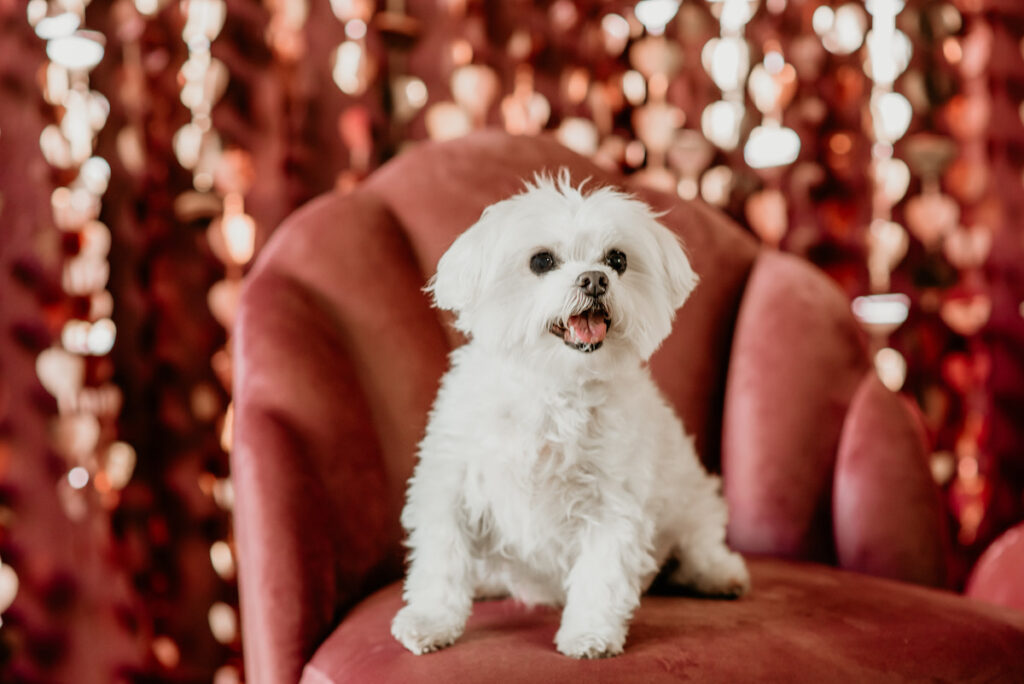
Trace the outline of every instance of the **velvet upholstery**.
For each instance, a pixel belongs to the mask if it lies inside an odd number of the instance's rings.
[[[865,573],[936,586],[943,585],[945,564],[940,561],[948,554],[945,541],[948,537],[943,530],[943,506],[928,466],[922,427],[904,398],[887,390],[874,372],[868,372],[861,381],[852,399],[841,433],[832,494],[833,527],[839,566]]]
[[[988,547],[973,569],[964,593],[975,599],[1024,611],[1024,522],[1004,533]]]
[[[750,559],[754,592],[738,602],[663,595],[646,595],[634,617],[624,654],[613,659],[580,662],[560,656],[551,645],[558,627],[558,611],[550,608],[527,609],[508,600],[478,602],[457,646],[424,656],[411,655],[389,635],[389,622],[401,604],[400,585],[393,584],[362,601],[309,661],[301,683],[373,682],[377,684],[416,684],[458,682],[499,682],[506,684],[661,682],[897,682],[902,681],[1011,682],[1014,674],[1007,662],[1024,669],[1024,613],[978,604],[948,593],[838,570],[777,559]]]
[[[381,626],[396,606],[396,588],[365,598],[401,577],[403,553],[398,519],[404,488],[449,349],[461,341],[420,290],[445,249],[489,204],[516,191],[533,172],[568,167],[576,180],[626,185],[664,214],[663,222],[681,236],[702,282],[677,318],[673,333],[651,361],[653,374],[689,427],[709,468],[722,471],[732,514],[731,540],[740,551],[826,562],[900,579],[937,584],[941,577],[941,514],[932,502],[912,413],[871,378],[871,371],[845,299],[825,276],[798,259],[765,250],[724,216],[700,204],[634,187],[551,141],[484,132],[452,142],[423,144],[386,164],[350,195],[328,194],[295,213],[277,230],[248,276],[235,329],[235,418],[232,463],[236,500],[236,534],[247,680],[255,684],[297,681],[314,652],[319,666],[307,670],[307,678],[355,672],[336,667],[358,647],[397,654]],[[818,566],[757,561],[752,596],[734,604],[646,598],[640,617],[651,607],[651,627],[638,625],[633,637],[656,647],[648,660],[606,661],[613,672],[635,672],[641,682],[654,670],[683,676],[703,633],[667,629],[676,620],[716,620],[708,611],[732,611],[733,626],[800,617],[806,633],[848,614],[855,625],[877,605],[858,588],[877,585]],[[985,622],[1007,644],[1024,635],[1020,625],[981,604],[885,582],[887,593],[908,592],[904,622],[929,620],[907,636],[963,630],[954,619],[937,626],[931,599]],[[504,639],[523,639],[513,627],[539,619],[488,603],[478,609]],[[714,645],[724,678],[751,649],[784,647],[751,635],[730,654],[724,636]],[[571,667],[548,643],[528,653],[498,647],[494,654],[537,657],[536,679],[544,662]],[[450,652],[416,661],[424,666],[470,656],[461,643]],[[851,582],[838,603],[824,603],[824,587]],[[865,653],[886,644],[869,630],[859,635]],[[852,657],[834,661],[835,672],[857,673]],[[968,663],[948,654],[951,674]],[[912,494],[906,501],[887,501],[904,488]],[[364,667],[363,681],[385,681]],[[553,617],[534,625],[544,633]],[[677,641],[658,647],[661,635]]]
[[[834,555],[830,525],[831,483],[838,443],[848,404],[869,365],[844,295],[809,265],[786,253],[766,252],[756,261],[737,320],[725,398],[723,446],[725,490],[730,506],[730,540],[742,550],[830,562]]]

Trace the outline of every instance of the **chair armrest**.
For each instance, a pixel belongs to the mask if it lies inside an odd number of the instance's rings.
[[[253,684],[298,681],[304,664],[349,608],[370,591],[401,576],[403,552],[399,516],[417,442],[422,435],[427,411],[446,363],[448,348],[440,323],[421,289],[425,280],[403,230],[381,202],[358,191],[346,196],[328,195],[299,210],[278,229],[245,282],[234,333],[235,415],[232,469],[236,496],[235,521],[247,680]]]
[[[843,425],[833,486],[833,523],[839,567],[878,576],[942,587],[949,553],[941,497],[928,468],[923,427],[907,401],[882,385],[872,369],[864,377],[852,401]]]
[[[972,598],[1013,608],[1024,611],[1024,523],[1020,523],[1004,533],[988,547],[974,567],[968,580],[965,591],[966,595]]]
[[[236,345],[235,441],[232,453],[232,475],[236,493],[235,520],[247,679],[254,683],[298,681],[302,667],[338,619],[338,613],[358,598],[369,579],[390,564],[393,577],[399,562],[388,550],[397,546],[399,531],[378,441],[353,368],[324,328],[327,318],[298,284],[265,273],[248,284],[237,326],[244,345]]]

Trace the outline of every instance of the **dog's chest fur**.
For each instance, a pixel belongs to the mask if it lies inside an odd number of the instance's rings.
[[[495,406],[501,439],[492,441],[482,436],[492,449],[488,456],[468,463],[465,507],[476,534],[480,556],[496,556],[514,564],[524,564],[541,577],[563,577],[575,556],[580,528],[603,502],[607,479],[617,474],[610,472],[609,453],[615,447],[610,432],[607,388],[596,386],[572,388],[568,391],[542,393],[529,401],[499,401]]]

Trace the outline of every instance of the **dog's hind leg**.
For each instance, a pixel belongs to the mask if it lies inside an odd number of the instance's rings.
[[[693,491],[685,504],[686,509],[674,526],[678,536],[672,553],[678,561],[678,566],[669,577],[670,582],[689,588],[707,596],[737,597],[746,593],[750,587],[750,577],[742,556],[728,548],[725,538],[728,515],[726,503],[719,493],[720,485],[717,477],[707,475],[707,481]]]

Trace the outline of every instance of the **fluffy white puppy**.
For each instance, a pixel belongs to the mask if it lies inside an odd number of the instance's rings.
[[[433,407],[402,517],[410,551],[403,606],[392,622],[392,635],[418,655],[449,645],[462,634],[474,598],[510,595],[528,604],[564,605],[555,643],[560,653],[579,658],[607,657],[622,652],[630,618],[643,592],[670,556],[679,560],[671,579],[705,594],[736,596],[746,592],[750,580],[743,559],[725,546],[726,509],[718,478],[705,472],[681,423],[652,380],[646,362],[671,329],[672,318],[699,281],[676,238],[644,203],[608,187],[586,192],[573,187],[564,169],[556,180],[540,175],[520,194],[493,205],[444,254],[429,288],[438,307],[456,313],[455,325],[470,341],[454,351]]]

